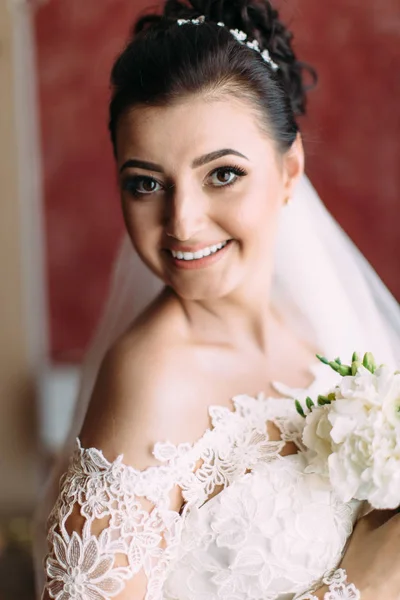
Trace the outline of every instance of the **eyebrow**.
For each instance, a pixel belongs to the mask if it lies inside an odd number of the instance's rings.
[[[225,156],[232,155],[240,157],[249,160],[245,155],[233,149],[228,148],[209,153],[193,160],[192,165],[191,164],[192,169],[198,168]],[[120,168],[119,172],[122,173],[125,169],[135,167],[145,170],[163,173],[164,171],[161,165],[155,163],[134,159],[129,159]]]

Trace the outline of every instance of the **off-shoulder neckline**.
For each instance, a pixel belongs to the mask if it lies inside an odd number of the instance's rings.
[[[195,455],[197,449],[207,444],[210,437],[216,436],[221,428],[221,422],[217,417],[223,415],[222,420],[237,419],[241,417],[239,408],[241,402],[246,401],[255,407],[259,403],[279,411],[275,418],[289,413],[292,418],[298,421],[299,416],[295,408],[294,400],[300,396],[306,397],[320,380],[322,372],[329,373],[328,367],[320,362],[314,362],[308,368],[309,373],[313,375],[313,379],[307,387],[301,388],[294,388],[278,381],[272,382],[272,386],[280,396],[267,396],[262,392],[256,395],[240,394],[230,398],[233,404],[232,408],[222,405],[208,405],[208,413],[212,422],[212,426],[207,428],[201,436],[193,442],[183,442],[175,444],[167,440],[154,443],[152,454],[160,464],[139,470],[129,465],[124,465],[136,473],[145,473],[167,464],[175,463],[181,458]],[[118,455],[115,460],[109,461],[104,455],[101,449],[93,447],[84,447],[79,437],[76,437],[76,448],[82,455],[86,453],[95,453],[104,467],[111,468],[113,464],[118,463],[123,464],[124,453]],[[326,391],[318,389],[318,393]]]

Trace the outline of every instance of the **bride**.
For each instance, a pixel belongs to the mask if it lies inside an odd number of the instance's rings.
[[[125,600],[253,600],[307,598],[400,598],[400,578],[397,567],[400,524],[396,516],[371,513],[357,502],[341,503],[317,475],[305,474],[306,459],[301,450],[302,420],[296,412],[293,399],[323,393],[335,383],[337,375],[316,361],[316,352],[348,359],[355,349],[372,352],[393,365],[399,348],[400,321],[397,305],[371,268],[326,211],[304,174],[304,154],[296,117],[305,111],[304,67],[293,54],[290,35],[267,0],[166,1],[163,16],[150,15],[137,22],[133,38],[117,60],[112,71],[113,94],[110,109],[110,131],[116,159],[127,238],[123,244],[107,306],[84,368],[81,391],[71,436],[41,508],[42,518],[53,507],[47,526],[47,548],[44,568],[38,568],[38,587],[44,599]],[[38,519],[37,554],[42,560],[43,520]],[[334,572],[343,582],[335,585],[326,575]]]

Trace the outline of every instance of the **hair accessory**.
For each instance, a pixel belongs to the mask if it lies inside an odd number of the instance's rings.
[[[204,16],[197,17],[199,18],[189,20],[183,19],[178,19],[177,23],[178,23],[179,26],[190,23],[195,25],[199,25],[204,23],[205,21],[205,16]]]
[[[278,64],[273,61],[271,57],[270,53],[267,49],[261,50],[258,40],[249,40],[247,35],[243,31],[236,29],[230,29],[229,31],[236,40],[240,43],[259,53],[262,57],[265,62],[270,66],[273,71],[277,71],[279,68]],[[205,23],[205,16],[201,16],[192,20],[180,19],[176,22],[180,26],[187,24],[199,25]],[[218,22],[217,25],[221,27],[226,27],[223,22]]]

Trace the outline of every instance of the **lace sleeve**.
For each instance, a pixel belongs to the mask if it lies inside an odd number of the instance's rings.
[[[146,600],[158,600],[162,598],[162,588],[170,561],[178,538],[181,519],[180,515],[170,508],[171,492],[175,486],[173,474],[170,467],[162,465],[139,471],[123,464],[121,456],[111,463],[96,449],[82,449],[79,440],[68,470],[61,480],[59,497],[49,518],[48,553],[45,563],[47,580],[43,597],[59,600],[106,600],[117,597],[139,572],[146,581]]]

